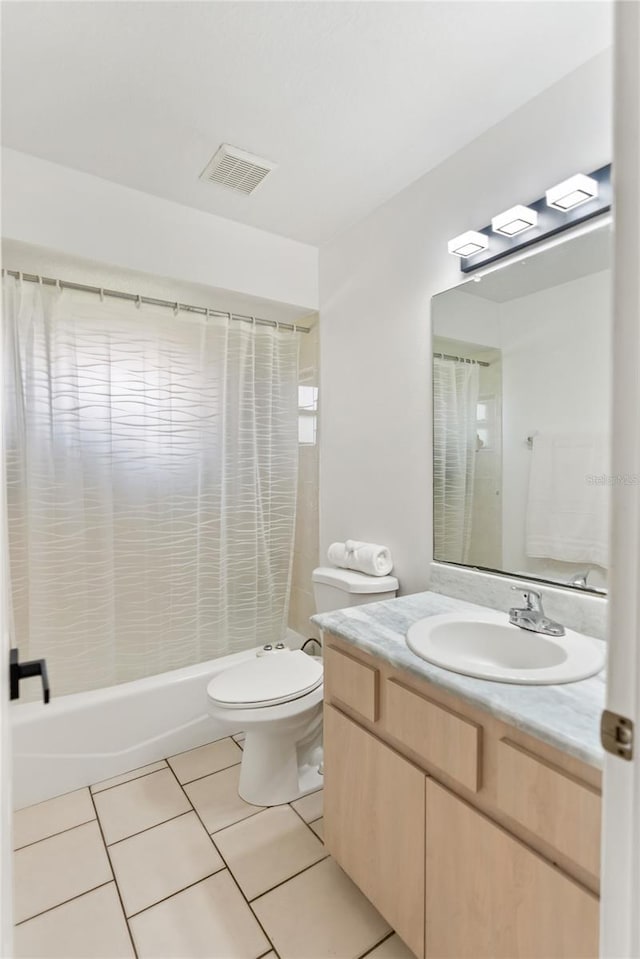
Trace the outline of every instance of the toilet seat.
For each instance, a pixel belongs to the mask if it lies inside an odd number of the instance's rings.
[[[211,680],[206,689],[210,699],[219,706],[226,709],[242,709],[275,706],[301,698],[319,687],[323,679],[323,669],[321,663],[300,650],[294,650],[265,655],[222,672]]]

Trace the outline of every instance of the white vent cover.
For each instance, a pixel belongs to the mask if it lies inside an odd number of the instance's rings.
[[[201,180],[217,183],[248,195],[254,191],[277,165],[269,161],[227,144],[222,144],[200,176]]]

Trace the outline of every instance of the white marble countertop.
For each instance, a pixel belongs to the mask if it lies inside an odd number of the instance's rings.
[[[460,697],[494,716],[595,767],[602,767],[604,759],[599,730],[600,718],[605,702],[605,671],[589,679],[574,683],[549,686],[527,686],[487,681],[466,676],[433,665],[416,656],[406,645],[405,636],[410,626],[424,617],[463,610],[486,610],[477,605],[432,592],[424,592],[382,602],[364,605],[313,616],[312,622],[366,652],[379,657],[397,668],[404,669]]]

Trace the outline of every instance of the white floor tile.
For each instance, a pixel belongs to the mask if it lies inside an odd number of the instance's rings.
[[[387,939],[367,955],[366,959],[415,959],[414,953],[410,951],[396,933]]]
[[[238,796],[238,786],[240,767],[235,766],[186,785],[185,790],[208,831],[212,833],[257,813],[263,808],[245,802]]]
[[[17,923],[75,897],[112,879],[111,869],[97,823],[94,821],[74,828],[18,850],[14,855],[14,916]]]
[[[13,824],[14,848],[16,849],[97,818],[89,790],[84,788],[25,808],[14,813]]]
[[[25,922],[14,929],[14,954],[17,959],[130,959],[134,952],[114,882],[109,883]]]
[[[102,781],[92,786],[91,787],[91,792],[96,793],[117,785],[120,785],[153,772],[166,768],[167,764],[164,759],[160,761],[134,769],[117,776]]]
[[[379,942],[391,928],[333,860],[326,859],[254,901],[252,908],[282,959],[326,959],[333,956],[342,959],[356,959]]]
[[[168,761],[181,783],[186,783],[240,763],[242,759],[242,749],[230,738],[226,738],[171,757]]]
[[[318,819],[323,816],[323,790],[320,789],[301,798],[295,801],[291,804],[298,814],[308,823]]]
[[[324,822],[323,817],[313,822],[309,823],[309,826],[322,842],[324,842]]]
[[[110,844],[168,820],[190,810],[190,805],[172,772],[167,768],[104,791],[95,795],[94,799],[104,833],[106,842]]]
[[[110,846],[111,861],[127,915],[131,915],[224,868],[224,864],[207,833],[195,813],[191,812]]]
[[[270,949],[270,944],[226,869],[130,919],[130,925],[140,959],[252,959],[256,959]]]
[[[228,866],[246,897],[251,900],[326,856],[324,847],[299,818],[286,804],[271,808],[215,834],[214,839]]]

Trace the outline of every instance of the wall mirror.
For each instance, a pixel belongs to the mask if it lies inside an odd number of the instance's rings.
[[[436,560],[602,592],[607,589],[609,498],[613,479],[609,473],[612,233],[608,222],[446,291],[432,298],[433,402],[434,556]]]

